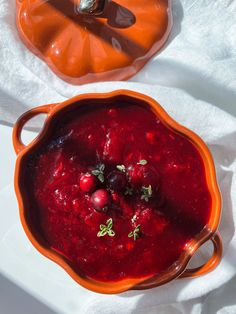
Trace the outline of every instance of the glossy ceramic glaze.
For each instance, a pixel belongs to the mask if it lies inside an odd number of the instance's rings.
[[[147,1],[137,0],[126,0],[108,1],[102,15],[96,16],[83,15],[78,13],[78,0],[16,0],[17,8],[17,24],[20,36],[28,48],[47,63],[50,68],[62,79],[72,84],[83,84],[97,81],[114,80],[124,80],[137,73],[154,54],[163,46],[167,39],[172,25],[171,9],[169,0],[151,0]]]
[[[15,177],[15,187],[19,204],[22,224],[30,240],[41,253],[55,261],[65,269],[78,283],[91,290],[103,293],[116,293],[131,289],[145,289],[160,285],[173,279],[179,277],[192,277],[207,273],[216,267],[221,258],[222,249],[220,237],[216,232],[220,218],[221,202],[220,194],[217,185],[213,161],[208,149],[199,137],[190,131],[178,124],[168,116],[166,112],[153,100],[146,96],[129,91],[116,91],[109,94],[91,94],[78,96],[61,104],[44,106],[33,109],[22,116],[15,125],[13,135],[13,139],[15,150],[19,155],[17,159]],[[29,196],[24,180],[24,176],[27,159],[31,156],[36,149],[43,146],[49,135],[51,127],[67,112],[73,111],[82,105],[94,103],[101,104],[110,104],[118,102],[123,101],[148,105],[155,115],[157,115],[166,126],[183,135],[194,144],[202,158],[205,169],[207,186],[211,196],[211,207],[209,219],[206,225],[185,247],[179,259],[170,267],[158,275],[141,278],[130,278],[123,280],[119,280],[112,282],[102,282],[87,278],[79,271],[74,269],[73,265],[66,257],[50,248],[36,228],[31,218],[30,212],[34,209],[34,205],[29,200]],[[20,138],[21,131],[25,123],[31,118],[39,113],[47,113],[48,115],[44,128],[40,135],[26,148]],[[207,240],[211,240],[214,245],[214,250],[213,255],[206,264],[196,269],[186,270],[187,263],[198,248]]]

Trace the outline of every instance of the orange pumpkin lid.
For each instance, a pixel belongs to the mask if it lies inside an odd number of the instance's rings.
[[[17,23],[19,32],[23,41],[31,51],[44,60],[53,71],[62,79],[73,84],[83,84],[97,81],[112,80],[124,80],[137,73],[145,64],[164,44],[170,32],[172,21],[169,0],[119,0],[106,2],[103,12],[103,4],[94,10],[80,14],[85,10],[81,5],[82,0],[16,0],[17,6]],[[105,0],[92,0],[100,2]]]

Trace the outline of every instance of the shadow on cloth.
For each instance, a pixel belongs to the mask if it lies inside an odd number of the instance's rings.
[[[1,306],[0,313],[9,314],[15,313],[22,314],[28,313],[41,314],[57,314],[55,312],[26,292],[17,286],[1,275],[0,276],[0,292],[1,290],[0,298],[0,302]]]

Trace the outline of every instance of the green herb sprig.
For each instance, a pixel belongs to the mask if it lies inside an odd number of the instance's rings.
[[[103,183],[104,181],[104,174],[105,166],[106,165],[102,164],[100,165],[99,165],[97,169],[93,170],[92,169],[92,174],[97,177],[100,182]]]
[[[124,195],[128,195],[132,196],[134,191],[133,190],[132,188],[128,187],[126,187],[124,194]]]
[[[141,233],[141,225],[138,225],[133,231],[128,234],[128,237],[131,238],[133,237],[135,242],[139,237],[140,239]]]
[[[152,187],[150,184],[148,187],[144,186],[142,186],[141,190],[142,194],[141,196],[141,200],[145,200],[147,203],[152,196]]]
[[[111,218],[106,221],[106,225],[101,224],[100,226],[100,230],[97,234],[97,237],[102,237],[106,235],[111,236],[109,237],[113,237],[115,236],[115,232],[112,229],[113,225],[113,221],[112,218]]]
[[[146,165],[148,163],[147,160],[143,159],[141,160],[136,164],[141,165]]]
[[[123,165],[117,165],[116,168],[121,172],[126,173],[126,167]]]

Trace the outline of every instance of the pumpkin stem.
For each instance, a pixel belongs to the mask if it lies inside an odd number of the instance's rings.
[[[79,8],[78,9],[79,13],[89,15],[99,15],[103,13],[105,5],[106,0],[80,0]]]

